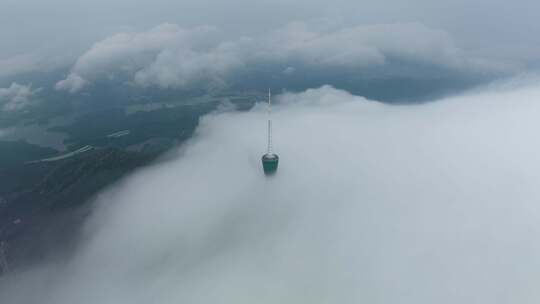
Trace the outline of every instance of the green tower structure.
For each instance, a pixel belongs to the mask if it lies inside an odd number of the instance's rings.
[[[268,96],[268,130],[267,153],[262,156],[262,160],[263,170],[266,175],[272,175],[276,173],[278,168],[279,158],[277,154],[273,153],[272,148],[272,131],[271,108],[271,93],[269,89]]]

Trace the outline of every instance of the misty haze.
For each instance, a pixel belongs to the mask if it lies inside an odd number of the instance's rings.
[[[2,0],[0,43],[0,303],[30,304],[161,303],[538,303],[540,275],[540,145],[537,134],[540,129],[540,26],[536,13],[540,5],[532,1],[364,1],[243,1],[157,1],[135,4],[123,0],[83,2],[56,0],[47,2]]]

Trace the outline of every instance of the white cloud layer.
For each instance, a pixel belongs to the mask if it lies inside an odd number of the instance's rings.
[[[64,68],[69,68],[77,57],[74,55],[75,51],[66,51],[65,48],[57,47],[59,48],[44,48],[35,50],[31,52],[17,54],[17,55],[6,57],[0,57],[0,80],[9,80],[18,75],[25,74],[29,74],[38,72],[52,72],[52,71]]]
[[[0,109],[7,112],[12,111],[20,110],[36,102],[36,93],[39,92],[39,89],[32,89],[32,85],[23,85],[16,83],[12,83],[9,87],[5,88],[0,88]]]
[[[202,27],[185,29],[173,24],[163,24],[145,32],[117,34],[95,44],[79,58],[66,79],[59,82],[56,87],[73,93],[79,91],[87,84],[101,80],[125,79],[139,86],[149,86],[185,88],[193,85],[220,86],[225,85],[230,74],[251,66],[263,64],[280,64],[285,70],[290,65],[299,64],[323,70],[329,68],[341,68],[349,71],[375,66],[382,66],[390,70],[388,58],[432,65],[448,69],[473,72],[488,71],[497,68],[475,59],[468,58],[465,53],[456,46],[448,34],[443,31],[431,29],[419,24],[391,24],[371,25],[334,29],[321,26],[310,26],[301,22],[295,22],[261,36],[224,40],[217,29],[210,27]]]
[[[247,112],[222,113],[205,116],[193,139],[173,159],[140,172],[99,197],[99,208],[87,224],[84,242],[75,256],[64,264],[43,267],[6,277],[0,285],[0,298],[7,303],[103,303],[415,303],[539,303],[540,246],[536,239],[540,229],[539,186],[540,158],[537,131],[540,127],[540,84],[535,80],[534,84],[497,86],[485,91],[426,104],[410,106],[391,106],[366,100],[329,87],[281,96],[274,112],[275,146],[281,162],[277,177],[265,178],[261,172],[260,157],[265,148],[265,108],[262,104]]]

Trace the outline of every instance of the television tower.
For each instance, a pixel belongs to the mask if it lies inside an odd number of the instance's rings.
[[[268,109],[267,107],[268,115],[268,124],[267,153],[262,156],[262,162],[264,173],[267,175],[272,175],[276,173],[278,166],[279,158],[277,154],[273,153],[272,148],[272,131],[271,108],[271,92],[269,88],[268,95]]]

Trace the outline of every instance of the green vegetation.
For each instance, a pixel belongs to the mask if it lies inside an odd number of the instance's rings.
[[[23,141],[0,141],[0,226],[0,240],[7,240],[10,244],[10,258],[12,263],[24,263],[42,257],[53,249],[56,254],[75,240],[78,227],[86,215],[92,197],[104,188],[113,184],[126,175],[154,160],[165,151],[191,137],[198,124],[200,117],[216,108],[217,101],[204,102],[163,107],[155,107],[148,111],[137,111],[128,115],[126,109],[118,106],[95,108],[76,115],[68,124],[55,127],[50,129],[67,134],[68,139],[64,141],[69,150],[61,153],[53,149],[40,147]],[[86,147],[84,153],[76,153],[77,150]],[[49,159],[42,162],[31,162],[41,159]]]
[[[216,103],[209,103],[195,106],[180,106],[172,108],[163,108],[147,112],[142,111],[127,115],[123,109],[108,109],[92,112],[84,115],[72,124],[51,129],[54,131],[67,133],[70,138],[66,142],[71,150],[85,145],[98,146],[113,146],[119,148],[124,148],[147,141],[153,138],[167,138],[181,141],[186,139],[192,134],[198,123],[199,117],[215,108]],[[107,135],[128,129],[129,134],[121,137],[111,137]]]
[[[59,152],[50,148],[45,148],[30,144],[23,141],[0,141],[0,168],[19,166],[25,163],[23,162],[31,161],[37,159],[51,156]]]
[[[85,203],[101,190],[117,181],[125,175],[155,159],[158,154],[136,153],[123,151],[118,149],[107,148],[95,150],[56,162],[45,162],[17,167],[0,169],[0,180],[9,182],[0,184],[0,239],[10,241],[11,259],[15,264],[41,257],[52,250],[60,252],[74,241],[81,222],[86,215]]]

